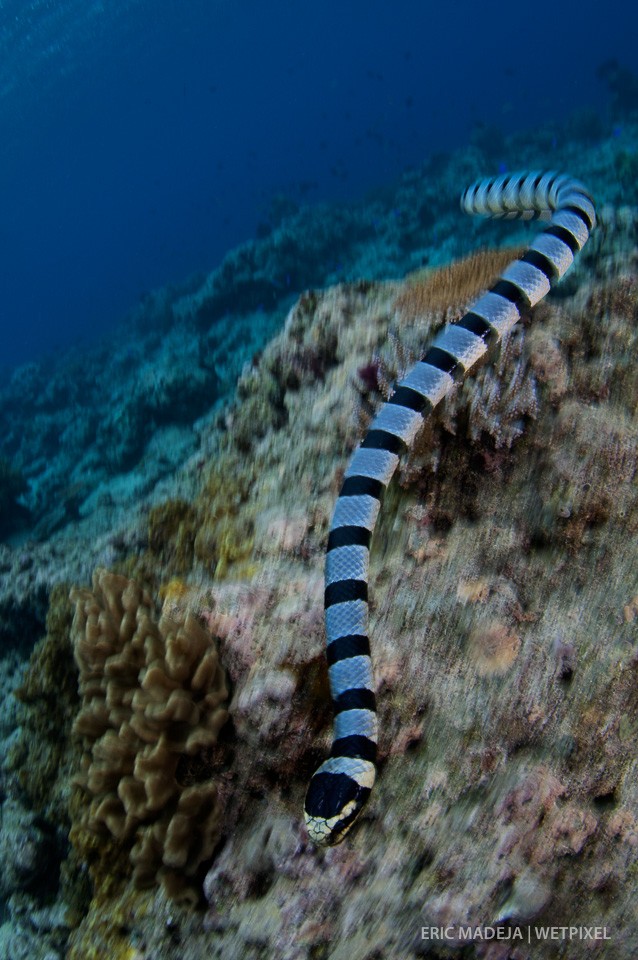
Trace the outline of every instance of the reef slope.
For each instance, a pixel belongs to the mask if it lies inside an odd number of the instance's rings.
[[[484,927],[500,920],[516,925],[605,927],[610,940],[598,942],[597,957],[630,958],[637,947],[633,891],[638,840],[636,769],[638,588],[634,541],[637,529],[638,385],[635,370],[638,300],[634,253],[635,215],[628,210],[611,217],[562,290],[536,309],[498,354],[437,413],[386,498],[371,560],[372,638],[380,716],[381,775],[361,824],[340,848],[317,851],[306,839],[301,813],[307,778],[330,745],[322,609],[322,558],[329,518],[347,460],[394,375],[462,302],[406,320],[420,277],[403,284],[359,283],[303,295],[290,312],[284,331],[242,377],[210,470],[190,503],[190,520],[166,528],[160,547],[139,553],[127,569],[163,591],[165,610],[191,609],[217,638],[232,690],[223,838],[203,887],[208,908],[202,917],[160,900],[129,911],[127,940],[141,957],[387,958],[465,956],[523,959],[530,955],[527,943],[451,939],[435,946],[421,938],[422,927]],[[71,937],[76,957],[86,955],[110,907],[95,903]],[[534,957],[562,957],[565,941],[537,940]],[[573,956],[585,955],[580,941],[569,945]],[[170,580],[178,557],[181,586]]]

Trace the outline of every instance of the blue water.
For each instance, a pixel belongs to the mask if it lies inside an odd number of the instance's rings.
[[[625,0],[523,4],[447,0],[444,4],[399,0],[324,0],[319,4],[285,0],[0,0],[0,370],[104,331],[134,306],[145,291],[214,267],[230,247],[252,236],[278,193],[304,203],[321,199],[354,200],[432,154],[466,143],[477,124],[493,125],[507,132],[565,118],[576,108],[593,107],[604,114],[610,97],[596,77],[596,66],[610,56],[633,66],[638,14]]]

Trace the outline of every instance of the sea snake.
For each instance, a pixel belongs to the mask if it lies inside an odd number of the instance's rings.
[[[309,837],[317,845],[334,845],[344,839],[370,795],[376,774],[377,722],[373,674],[368,635],[368,570],[370,545],[383,494],[397,467],[400,455],[410,448],[426,417],[488,350],[508,333],[524,313],[540,301],[567,270],[595,227],[595,211],[591,195],[580,182],[555,172],[506,174],[474,183],[461,196],[461,208],[467,213],[499,218],[549,219],[549,223],[521,258],[511,263],[493,286],[456,322],[444,326],[429,349],[396,386],[389,400],[382,406],[347,468],[330,526],[325,567],[325,617],[330,688],[335,716],[333,742],[329,758],[317,769],[309,784],[304,811]]]

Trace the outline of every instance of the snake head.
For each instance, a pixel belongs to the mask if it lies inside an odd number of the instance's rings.
[[[316,772],[310,782],[305,802],[304,815],[310,839],[319,846],[332,846],[342,842],[363,808],[370,794],[375,778],[375,768],[373,763],[357,758],[345,758],[341,757],[328,759]]]

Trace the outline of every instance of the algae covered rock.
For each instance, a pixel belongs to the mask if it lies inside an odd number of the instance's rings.
[[[290,379],[282,387],[286,421],[254,444],[256,523],[254,555],[259,571],[251,586],[216,585],[210,622],[221,637],[236,691],[231,707],[255,797],[259,781],[276,785],[245,804],[230,841],[206,878],[210,926],[229,950],[250,949],[251,935],[259,936],[264,955],[297,957],[450,956],[465,948],[475,957],[525,959],[527,946],[482,942],[481,931],[494,924],[594,927],[605,927],[610,941],[597,943],[599,955],[630,958],[636,950],[629,882],[638,865],[635,842],[638,807],[635,772],[638,578],[634,542],[638,530],[636,376],[629,359],[636,355],[638,289],[619,253],[616,276],[592,281],[582,269],[578,293],[543,303],[478,374],[446,402],[402,465],[400,483],[386,493],[370,561],[371,633],[380,719],[380,777],[362,825],[342,847],[324,852],[310,847],[298,822],[306,779],[329,747],[320,582],[322,543],[347,458],[385,393],[383,377],[400,367],[419,336],[429,337],[443,320],[437,309],[420,315],[417,334],[405,330],[394,311],[410,294],[399,285],[336,288],[316,296],[312,315],[297,306],[287,328],[311,343],[315,333],[332,335],[332,362],[318,378]],[[292,350],[287,333],[270,345],[266,378]],[[421,940],[422,927],[458,931],[435,948]],[[533,956],[553,958],[566,946],[538,939]],[[273,852],[274,836],[287,852],[281,863]],[[459,929],[479,931],[469,948]]]
[[[309,958],[453,956],[462,949],[478,958],[527,960],[518,945],[461,941],[460,927],[482,930],[492,924],[606,926],[614,938],[599,947],[599,956],[629,959],[637,946],[630,916],[638,818],[635,735],[638,722],[636,638],[638,589],[633,539],[638,530],[636,380],[627,357],[635,354],[638,292],[630,275],[590,281],[582,274],[578,295],[546,302],[436,415],[401,467],[400,482],[387,491],[370,561],[371,632],[380,720],[380,776],[365,816],[346,844],[324,852],[311,847],[301,822],[307,780],[329,748],[330,724],[324,645],[321,572],[327,527],[349,452],[355,447],[386,390],[383,383],[444,320],[438,307],[405,328],[401,284],[344,285],[304,299],[293,309],[285,330],[250,373],[254,403],[268,408],[274,380],[282,416],[255,432],[248,465],[241,458],[253,413],[239,401],[227,418],[228,430],[193,507],[198,520],[195,550],[179,554],[183,580],[165,589],[175,605],[195,610],[218,640],[234,692],[228,706],[235,738],[223,785],[230,796],[218,847],[203,887],[209,907],[202,922],[180,918],[181,932],[152,918],[137,913],[134,928],[159,957],[170,956],[175,936],[192,955]],[[79,599],[86,607],[80,649],[93,629],[116,673],[125,667],[112,639],[124,630],[129,583],[119,579]],[[97,699],[84,719],[92,752],[84,774],[93,817],[107,795],[89,792],[90,765],[96,789],[105,774],[94,746],[108,754],[116,743],[106,728],[94,726],[107,699],[122,708],[131,729],[133,705],[145,703],[140,659],[129,708],[99,680]],[[212,577],[198,532],[217,517],[220,507],[234,539],[251,529],[251,570],[230,565],[227,578]],[[144,811],[147,796],[130,783],[130,765],[101,811],[118,831]],[[78,934],[78,943],[90,943],[91,926],[121,907],[93,905]],[[145,754],[139,773],[155,777],[164,761],[162,737]],[[458,931],[435,950],[420,938],[423,927]],[[142,840],[133,848],[159,872],[170,868]],[[147,598],[138,587],[132,608],[155,624]],[[535,956],[554,960],[559,947],[550,941],[535,943]],[[117,595],[117,629],[89,626],[108,622],[111,592]],[[173,835],[186,845],[192,830],[180,819]],[[177,554],[165,550],[153,555],[169,566]],[[233,486],[241,463],[251,482]],[[182,512],[170,542],[181,542]],[[156,629],[150,629],[149,650],[157,643]]]

